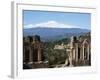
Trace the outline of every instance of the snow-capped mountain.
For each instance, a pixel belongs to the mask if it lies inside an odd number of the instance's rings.
[[[55,21],[52,20],[52,21],[43,22],[35,24],[29,24],[24,26],[24,29],[35,28],[39,27],[40,28],[81,28],[79,26],[71,25],[72,24],[67,24]]]

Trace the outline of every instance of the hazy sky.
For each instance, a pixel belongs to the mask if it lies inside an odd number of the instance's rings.
[[[28,28],[39,27],[46,27],[57,28],[55,27],[60,28],[79,28],[90,29],[91,27],[91,14],[87,13],[77,13],[73,12],[75,13],[69,12],[58,12],[44,11],[34,11],[34,10],[32,11],[28,10],[24,10],[23,13],[23,20],[24,28]]]

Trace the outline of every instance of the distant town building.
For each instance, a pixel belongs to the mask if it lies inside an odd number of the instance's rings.
[[[62,43],[61,45],[56,45],[55,44],[54,49],[59,49],[59,50],[67,48],[65,47],[67,46]]]

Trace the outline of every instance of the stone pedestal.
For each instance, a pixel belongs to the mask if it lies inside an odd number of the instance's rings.
[[[72,62],[72,58],[70,56],[69,59],[69,64],[70,62],[69,66],[72,67],[73,66]]]

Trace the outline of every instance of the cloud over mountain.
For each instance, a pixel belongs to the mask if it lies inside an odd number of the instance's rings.
[[[78,26],[67,24],[62,23],[55,21],[51,20],[53,21],[49,21],[35,24],[29,24],[24,26],[24,29],[33,28],[38,28],[36,27],[45,28],[81,28]]]

